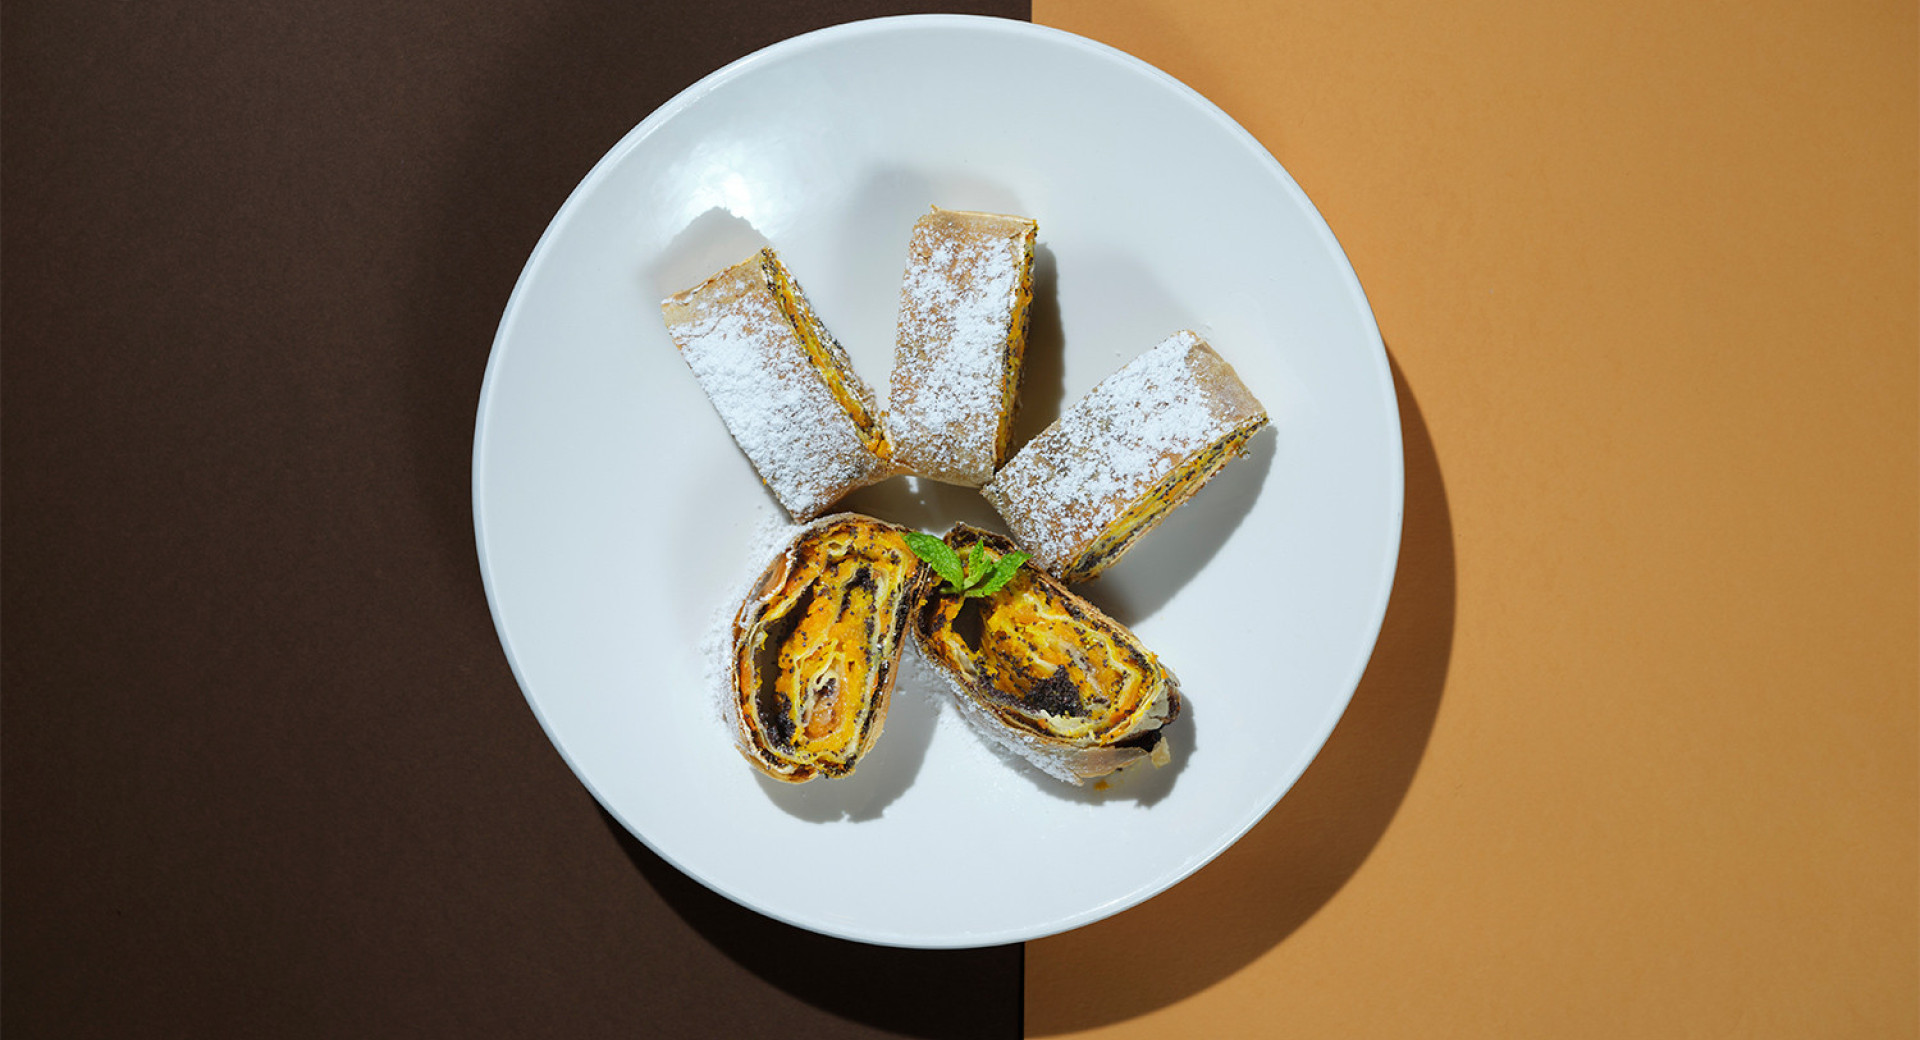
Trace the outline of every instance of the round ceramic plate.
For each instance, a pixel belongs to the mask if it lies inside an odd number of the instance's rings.
[[[1357,279],[1325,223],[1279,164],[1227,115],[1164,73],[1099,43],[1022,22],[930,15],[851,24],[794,38],[719,70],[656,111],[608,152],[563,205],[528,262],[498,328],[478,414],[473,496],[479,554],[498,631],[526,697],[555,745],[599,801],[653,851],[710,887],[760,912],[824,934],[900,946],[961,947],[1024,941],[1106,917],[1168,888],[1231,845],[1284,795],[1331,733],[1365,668],[1389,597],[1399,538],[1403,475],[1395,395],[1382,342]],[[1123,776],[1103,789],[1069,787],[988,749],[946,701],[946,689],[909,661],[880,741],[851,778],[790,787],[764,779],[735,751],[715,703],[703,643],[768,556],[767,531],[784,517],[682,363],[660,320],[659,300],[772,243],[869,384],[884,395],[909,227],[930,205],[1030,215],[1039,225],[1034,328],[1018,437],[1030,434],[1126,361],[1181,328],[1197,329],[1233,365],[1274,418],[1249,451],[1084,592],[1135,631],[1180,677],[1187,711],[1169,730],[1174,762]],[[976,492],[900,479],[857,495],[851,506],[938,533],[954,521],[995,522]]]

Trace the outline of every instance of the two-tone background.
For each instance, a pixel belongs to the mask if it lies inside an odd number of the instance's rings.
[[[1033,4],[445,2],[334,5],[18,0],[0,8],[0,957],[0,1027],[37,1036],[1917,1036],[1920,1012],[1920,40],[1911,3],[1259,4],[1229,0],[1046,0]],[[1323,755],[1265,823],[1189,882],[1118,918],[1021,948],[916,953],[824,940],[737,909],[664,865],[605,818],[538,731],[494,638],[474,558],[467,480],[473,414],[492,331],[523,259],[572,185],[634,122],[702,75],[765,44],[836,21],[936,9],[1030,18],[1127,49],[1198,88],[1261,138],[1318,204],[1366,285],[1398,373],[1409,488],[1401,570],[1373,666]]]

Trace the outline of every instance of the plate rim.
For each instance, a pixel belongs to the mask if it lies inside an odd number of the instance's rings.
[[[572,189],[548,221],[516,279],[492,339],[477,404],[470,469],[475,546],[484,591],[495,632],[519,690],[550,744],[601,809],[653,854],[705,888],[741,906],[803,930],[873,945],[918,949],[963,949],[1026,942],[1079,928],[1134,907],[1178,885],[1231,848],[1274,809],[1318,757],[1345,714],[1375,652],[1397,575],[1404,533],[1405,483],[1404,431],[1389,356],[1371,304],[1348,255],[1325,218],[1283,165],[1254,135],[1211,100],[1159,67],[1117,48],[1065,30],[1026,21],[979,15],[943,13],[886,16],[832,25],[783,39],[736,59],[708,73],[653,110],[609,148]],[[1274,796],[1261,807],[1219,834],[1170,874],[1149,880],[1122,897],[1022,928],[937,936],[890,935],[850,928],[831,920],[805,920],[782,909],[748,901],[688,867],[651,840],[606,799],[556,735],[523,670],[495,590],[484,508],[489,424],[502,361],[524,297],[573,212],[607,175],[644,141],[711,92],[769,62],[852,37],[928,30],[965,30],[1037,39],[1083,51],[1171,90],[1231,136],[1289,192],[1337,263],[1337,275],[1353,298],[1369,345],[1368,363],[1386,401],[1391,505],[1390,536],[1368,613],[1366,650],[1318,732],[1311,734],[1298,761],[1275,774]]]

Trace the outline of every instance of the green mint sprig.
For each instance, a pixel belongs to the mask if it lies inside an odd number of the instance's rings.
[[[906,532],[904,537],[915,554],[928,563],[946,583],[940,591],[967,597],[983,597],[998,591],[1011,580],[1031,554],[1023,552],[1011,552],[994,559],[989,559],[978,542],[973,545],[966,560],[942,539],[920,532]]]

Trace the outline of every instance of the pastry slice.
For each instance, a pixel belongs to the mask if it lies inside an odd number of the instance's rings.
[[[1134,542],[1194,494],[1226,464],[1269,419],[1264,409],[1225,361],[1192,331],[1182,331],[1168,338],[1103,381],[1018,452],[982,491],[1035,562],[1065,582],[1091,579],[1120,558]]]
[[[662,312],[670,335],[737,443],[784,507],[798,522],[815,518],[847,492],[892,475],[892,448],[872,393],[852,370],[847,354],[822,323],[773,249],[769,248],[662,302]]]
[[[747,759],[771,778],[790,783],[848,775],[881,734],[911,614],[930,575],[894,525],[856,514],[838,514],[811,523],[772,561],[747,594],[733,624],[732,693],[727,706],[738,746]]]
[[[901,295],[888,421],[898,461],[904,470],[944,482],[976,488],[987,481],[1005,456],[1017,398],[1030,319],[1036,222],[1022,217],[935,208],[913,225]]]
[[[1130,631],[1042,571],[1026,565],[1003,587],[983,597],[963,597],[930,585],[914,614],[914,636],[924,656],[950,681],[963,715],[993,742],[1023,757],[1051,776],[1078,785],[1144,758],[1163,766],[1170,758],[1162,728],[1178,716],[1181,705],[1176,678]],[[960,524],[944,540],[965,559],[977,544],[993,560],[1015,549],[1012,541]]]

